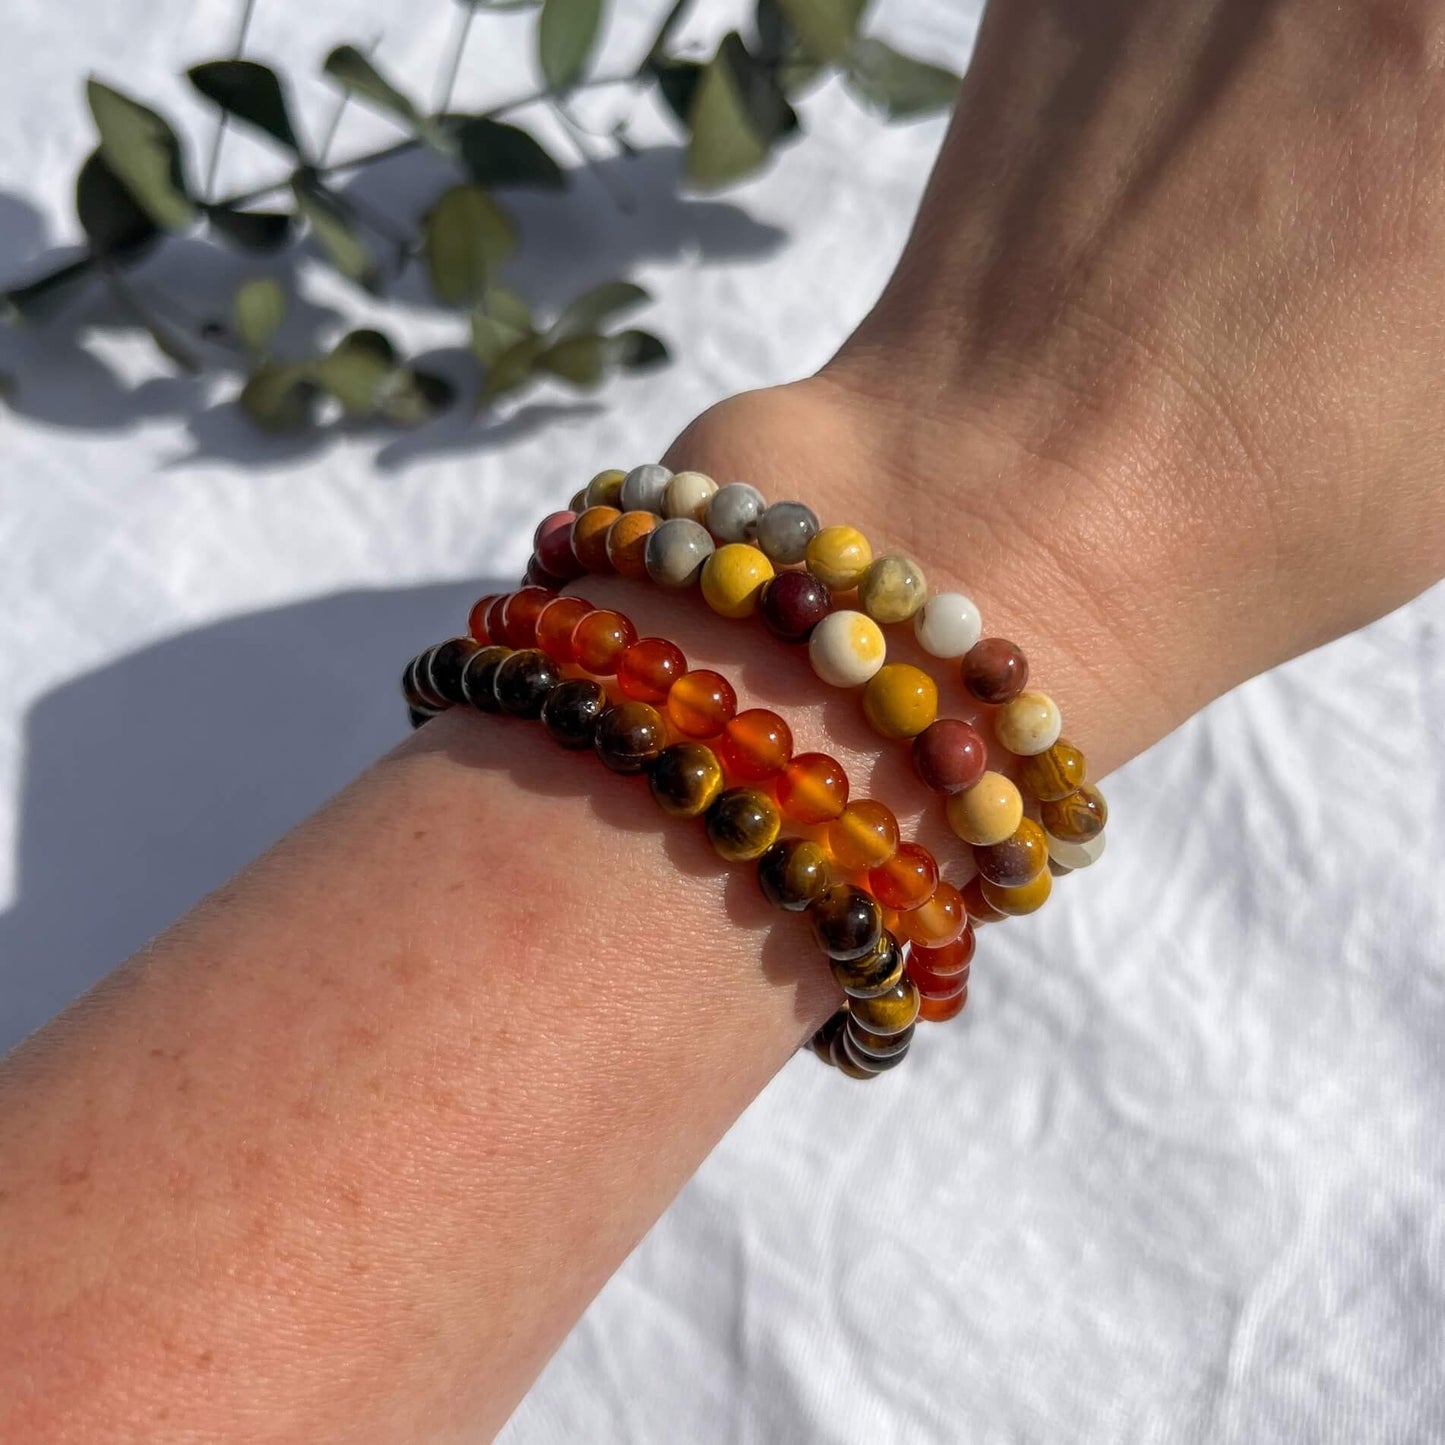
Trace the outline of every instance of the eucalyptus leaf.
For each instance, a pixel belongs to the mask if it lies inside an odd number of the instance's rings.
[[[187,226],[195,215],[187,190],[179,141],[171,127],[159,114],[92,77],[87,81],[86,96],[100,139],[100,152],[113,174],[120,180],[137,204],[160,229],[176,230]]]
[[[566,173],[548,151],[525,129],[484,116],[467,116],[455,120],[454,134],[462,163],[472,180],[483,186],[534,186],[561,190],[566,184]]]
[[[322,184],[311,172],[298,172],[292,183],[293,193],[315,236],[318,244],[331,262],[342,274],[373,293],[379,290],[379,276],[374,257],[357,232],[352,215],[342,199]]]
[[[626,329],[607,338],[607,363],[627,371],[638,371],[664,364],[670,360],[670,353],[665,343],[654,334],[640,329]]]
[[[57,313],[94,275],[94,263],[91,257],[83,256],[33,280],[0,293],[0,315],[7,319],[18,319],[30,323],[38,323]]]
[[[228,241],[245,250],[257,252],[270,252],[280,249],[291,238],[295,218],[290,212],[256,211],[245,211],[219,204],[204,206],[204,212],[212,228]]]
[[[488,400],[518,388],[534,375],[537,359],[545,348],[545,343],[540,337],[528,336],[518,341],[497,356],[486,366],[480,400]]]
[[[656,81],[662,99],[677,119],[685,125],[689,124],[693,104],[705,67],[699,62],[659,57],[647,62],[646,70]]]
[[[287,304],[284,290],[273,277],[258,277],[244,282],[237,290],[233,303],[233,323],[235,332],[252,351],[264,353],[285,318]]]
[[[844,57],[855,37],[868,0],[776,0],[807,54],[818,60],[836,63]]]
[[[455,388],[449,380],[434,373],[404,367],[397,369],[381,388],[378,397],[378,411],[388,419],[401,425],[414,426],[430,421],[451,405],[455,398]]]
[[[354,46],[342,45],[332,50],[323,64],[323,71],[344,88],[405,125],[435,149],[450,155],[453,148],[452,140],[444,126],[422,113],[412,100],[384,77],[370,59]]]
[[[249,377],[238,398],[241,409],[262,430],[281,433],[301,430],[312,418],[318,391],[310,363],[283,364],[269,361],[261,364]]]
[[[775,143],[797,128],[797,118],[770,67],[750,55],[736,31],[725,36],[700,82],[688,117],[692,132],[687,155],[687,170],[691,179],[704,186],[722,185],[756,171],[766,162]]]
[[[602,15],[602,0],[544,0],[538,24],[538,59],[548,89],[553,92],[563,92],[569,89],[581,75],[596,43]]]
[[[227,114],[268,134],[299,156],[301,149],[291,118],[280,80],[272,69],[257,62],[241,59],[225,59],[192,66],[186,73],[193,86]]]
[[[384,389],[398,366],[397,350],[384,334],[370,329],[360,329],[347,333],[329,353],[315,362],[312,369],[315,380],[338,401],[347,416],[365,416],[373,414],[381,407]]]
[[[515,248],[516,228],[510,217],[480,185],[464,184],[452,187],[442,195],[423,219],[422,247],[433,291],[444,305],[472,306],[483,296],[491,278]]]
[[[534,328],[531,308],[524,298],[508,288],[495,286],[489,289],[482,298],[480,309],[486,314],[515,328],[520,332],[532,332]]]
[[[548,372],[577,385],[590,386],[598,384],[606,373],[607,341],[597,333],[570,336],[549,346],[536,358],[537,369]]]
[[[601,323],[619,312],[647,303],[652,298],[648,292],[634,283],[619,280],[603,283],[577,297],[564,309],[548,332],[548,338],[554,341],[594,331]]]
[[[962,79],[948,69],[902,54],[877,38],[860,38],[848,50],[846,74],[851,87],[859,98],[892,121],[948,109],[953,105]]]
[[[153,246],[160,236],[158,227],[97,150],[86,159],[78,173],[76,185],[76,209],[78,219],[98,256],[125,261],[134,260]]]

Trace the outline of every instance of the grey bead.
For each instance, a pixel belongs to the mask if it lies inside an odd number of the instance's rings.
[[[712,538],[703,526],[689,518],[677,518],[664,521],[646,536],[644,563],[649,577],[660,585],[673,588],[687,587],[696,581],[703,565],[714,549]]]
[[[639,510],[661,515],[663,508],[663,495],[673,474],[669,469],[657,464],[647,464],[633,468],[628,472],[622,484],[620,496],[622,510]]]
[[[719,542],[738,543],[750,540],[754,528],[766,509],[766,502],[760,491],[749,484],[735,482],[722,486],[710,501],[707,517],[707,528]]]
[[[803,561],[808,543],[819,530],[819,520],[813,511],[804,504],[793,501],[782,501],[767,507],[755,528],[755,542],[770,561],[776,564],[791,564]]]

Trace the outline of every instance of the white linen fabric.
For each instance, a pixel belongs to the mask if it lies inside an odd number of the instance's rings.
[[[907,1069],[860,1088],[799,1057],[743,1118],[588,1312],[502,1435],[523,1442],[1419,1441],[1445,1438],[1445,893],[1438,876],[1445,850],[1445,590],[1243,688],[1112,779],[1110,853],[1042,916],[988,934],[965,1019],[922,1041]],[[622,217],[592,175],[580,174],[568,200],[525,201],[521,285],[554,303],[593,281],[631,273],[660,298],[643,320],[676,342],[677,366],[583,399],[549,390],[488,423],[460,413],[416,434],[357,428],[311,442],[261,440],[223,404],[235,382],[176,378],[97,298],[53,330],[0,334],[0,366],[19,378],[10,414],[0,417],[0,1044],[14,1043],[400,736],[399,661],[449,627],[477,588],[521,569],[533,519],[604,462],[653,458],[689,417],[723,394],[801,374],[823,361],[872,301],[899,251],[942,125],[880,126],[832,88],[808,103],[813,132],[757,181],[717,197],[678,199],[662,118],[643,115],[644,157],[607,170],[637,201]],[[90,70],[160,104],[202,140],[210,128],[176,73],[228,49],[238,7],[215,0],[13,0],[0,65],[0,249],[8,281],[76,235],[67,191],[89,137],[79,81]],[[393,75],[431,77],[458,9],[355,0],[301,7],[260,0],[250,49],[298,74],[296,100],[315,135],[332,103],[314,73],[330,44],[371,39]],[[895,0],[869,22],[900,44],[962,65],[977,21],[975,0]],[[532,80],[522,21],[479,17],[459,101],[525,93]],[[271,265],[178,242],[145,267],[206,315],[225,286]],[[287,344],[378,312],[306,261],[276,264],[303,295]],[[395,327],[410,349],[454,347],[462,327],[406,282]],[[663,4],[620,0],[603,65],[636,59]],[[222,179],[238,187],[276,172],[263,144],[231,136]],[[438,179],[400,166],[375,183],[398,214],[419,207]],[[359,111],[347,117],[342,153],[388,132]],[[581,107],[600,126],[626,108],[620,95],[592,94]],[[466,360],[443,349],[436,364],[464,377]]]

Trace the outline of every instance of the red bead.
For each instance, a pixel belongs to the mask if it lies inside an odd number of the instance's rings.
[[[875,898],[886,907],[904,912],[918,907],[932,895],[939,881],[939,870],[936,860],[929,851],[917,843],[907,842],[901,844],[892,857],[869,873],[868,885]]]
[[[736,714],[737,700],[734,689],[722,675],[707,669],[696,669],[688,672],[675,683],[668,697],[667,709],[670,720],[680,733],[691,738],[715,738]]]
[[[968,997],[968,988],[966,984],[959,993],[949,998],[940,1000],[920,996],[919,1018],[931,1022],[944,1022],[955,1017],[964,1010]]]
[[[716,749],[731,782],[758,782],[779,774],[787,765],[792,755],[792,734],[786,722],[776,714],[766,709],[747,709],[726,723]]]
[[[498,594],[489,594],[479,599],[473,606],[469,614],[468,623],[468,631],[474,640],[484,645],[492,640],[487,624],[487,616],[491,607],[498,599]]]
[[[916,963],[921,970],[932,976],[942,977],[959,975],[969,968],[976,948],[976,936],[971,925],[966,927],[957,940],[938,948],[929,948],[915,945],[910,952],[910,968]]]
[[[983,638],[963,658],[961,668],[963,682],[969,693],[983,703],[998,705],[1015,697],[1026,687],[1029,671],[1026,655],[1013,642],[1000,638]]]
[[[759,601],[759,612],[766,626],[779,638],[792,642],[805,642],[814,628],[832,609],[831,594],[826,586],[806,571],[782,572],[766,584]]]
[[[823,753],[805,753],[792,758],[776,783],[777,799],[786,818],[799,825],[814,825],[830,822],[840,816],[848,803],[849,783],[845,769],[833,758]]]
[[[651,704],[660,705],[665,702],[674,684],[688,670],[685,655],[676,645],[662,638],[647,637],[629,646],[622,655],[617,668],[618,689],[627,697]]]
[[[534,536],[535,554],[541,566],[549,573],[568,580],[584,575],[585,570],[574,553],[572,546],[572,531],[577,515],[570,511],[560,511],[550,515],[540,523]]]
[[[967,925],[968,917],[963,896],[955,886],[945,881],[940,881],[929,898],[915,908],[903,915],[900,921],[901,930],[911,943],[927,948],[941,948],[959,938]]]
[[[988,765],[985,741],[972,726],[958,719],[944,718],[934,722],[915,738],[912,749],[914,765],[919,777],[928,787],[947,793],[964,791],[978,781]]]
[[[487,610],[485,622],[488,637],[493,644],[505,645],[504,608],[511,594],[506,593],[495,596]]]
[[[967,967],[960,974],[946,975],[936,975],[921,966],[914,956],[910,956],[906,971],[922,997],[944,999],[952,996],[967,986],[969,973]]]
[[[572,636],[576,662],[595,677],[614,674],[625,650],[637,640],[635,629],[629,619],[622,614],[605,608],[590,612],[578,622]]]
[[[593,609],[592,604],[579,597],[565,596],[556,598],[544,607],[538,617],[536,628],[536,646],[558,663],[563,665],[575,663],[576,657],[571,639],[577,623]]]
[[[515,649],[527,649],[535,646],[537,620],[543,608],[555,598],[556,593],[540,587],[524,587],[510,595],[505,604],[502,616],[505,643]]]
[[[963,887],[962,894],[970,921],[975,927],[983,924],[1001,921],[1008,916],[993,906],[981,892],[982,879],[976,875]]]

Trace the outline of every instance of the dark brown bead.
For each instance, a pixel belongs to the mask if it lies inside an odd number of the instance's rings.
[[[774,906],[790,911],[803,911],[832,882],[829,855],[818,843],[809,840],[790,838],[774,842],[758,859],[758,881],[763,894]]]
[[[1029,882],[1048,864],[1047,840],[1042,827],[1031,818],[1025,817],[1011,836],[998,844],[975,848],[973,855],[980,876],[992,883],[1005,887],[1018,887]]]
[[[549,735],[563,747],[574,751],[593,747],[598,721],[610,705],[606,690],[594,680],[574,678],[563,681],[552,689],[544,701],[541,712],[541,720]]]
[[[730,862],[748,861],[759,857],[777,840],[781,825],[781,817],[776,804],[768,793],[754,787],[738,787],[726,790],[717,797],[705,815],[705,828],[709,841],[719,856]]]
[[[493,687],[496,698],[503,710],[518,717],[538,718],[548,693],[562,681],[560,672],[550,658],[536,648],[524,648],[513,652],[499,663],[493,679]]]
[[[422,657],[415,657],[404,667],[401,684],[402,693],[409,710],[423,712],[430,714],[438,711],[438,705],[432,698],[429,688],[424,692],[418,673]]]
[[[664,748],[649,771],[649,785],[654,799],[663,810],[672,816],[689,818],[701,816],[723,790],[724,780],[721,765],[712,749],[700,742],[683,741]]]
[[[915,738],[912,749],[915,770],[926,786],[942,792],[951,793],[963,791],[977,782],[987,767],[987,749],[983,738],[971,725],[958,719],[944,718],[934,722]]]
[[[1043,752],[1021,758],[1018,765],[1017,782],[1023,790],[1042,802],[1057,801],[1066,797],[1085,783],[1086,763],[1083,753],[1066,740],[1061,738]]]
[[[845,1025],[854,1045],[866,1055],[875,1058],[888,1058],[907,1051],[915,1032],[915,1025],[910,1025],[900,1033],[891,1036],[875,1034],[867,1029],[855,1017],[847,1016]]]
[[[847,1022],[848,1015],[845,1009],[839,1009],[828,1018],[815,1032],[810,1040],[809,1045],[815,1054],[826,1063],[831,1063],[829,1052],[832,1042],[843,1030]]]
[[[435,648],[429,647],[417,656],[411,665],[412,686],[420,706],[439,712],[447,707],[446,700],[436,693],[431,684],[430,677],[430,657]]]
[[[598,723],[595,738],[595,749],[606,766],[619,773],[635,773],[643,771],[658,757],[666,744],[666,727],[660,714],[648,704],[630,700],[621,703],[604,713]]]
[[[961,668],[963,682],[969,693],[981,702],[996,705],[1006,702],[1018,695],[1026,686],[1029,670],[1025,654],[1013,642],[1000,638],[983,638],[963,658]]]
[[[481,648],[471,637],[455,637],[437,645],[430,651],[428,668],[431,690],[451,705],[462,705],[468,701],[463,688],[463,676],[466,665],[472,655]]]
[[[1103,830],[1107,821],[1108,811],[1104,797],[1094,785],[1086,783],[1062,799],[1041,804],[1040,815],[1044,829],[1054,837],[1066,842],[1083,843],[1097,837]]]
[[[808,910],[817,942],[829,959],[843,961],[860,958],[874,951],[883,935],[882,908],[873,896],[849,884],[835,884],[821,893]]]
[[[895,938],[885,931],[874,949],[861,957],[849,960],[830,959],[830,966],[835,979],[848,995],[855,998],[871,998],[887,992],[902,979],[904,971],[904,956]]]
[[[843,1050],[856,1066],[875,1074],[888,1071],[902,1063],[908,1052],[907,1047],[887,1056],[879,1056],[863,1050],[851,1030],[845,1029],[842,1038]]]
[[[759,612],[765,624],[774,635],[788,642],[805,642],[816,626],[832,609],[831,594],[825,585],[806,571],[782,572],[765,585],[759,603]]]
[[[408,717],[410,725],[414,730],[422,726],[433,719],[437,714],[428,710],[408,707]]]
[[[501,711],[501,705],[497,698],[494,683],[497,669],[504,660],[511,655],[511,649],[500,644],[478,649],[469,659],[462,677],[463,692],[472,706],[485,713],[497,713]]]
[[[845,1030],[832,1040],[829,1051],[829,1061],[845,1076],[860,1080],[868,1080],[878,1076],[883,1071],[860,1065],[848,1051],[846,1045],[847,1034]]]

